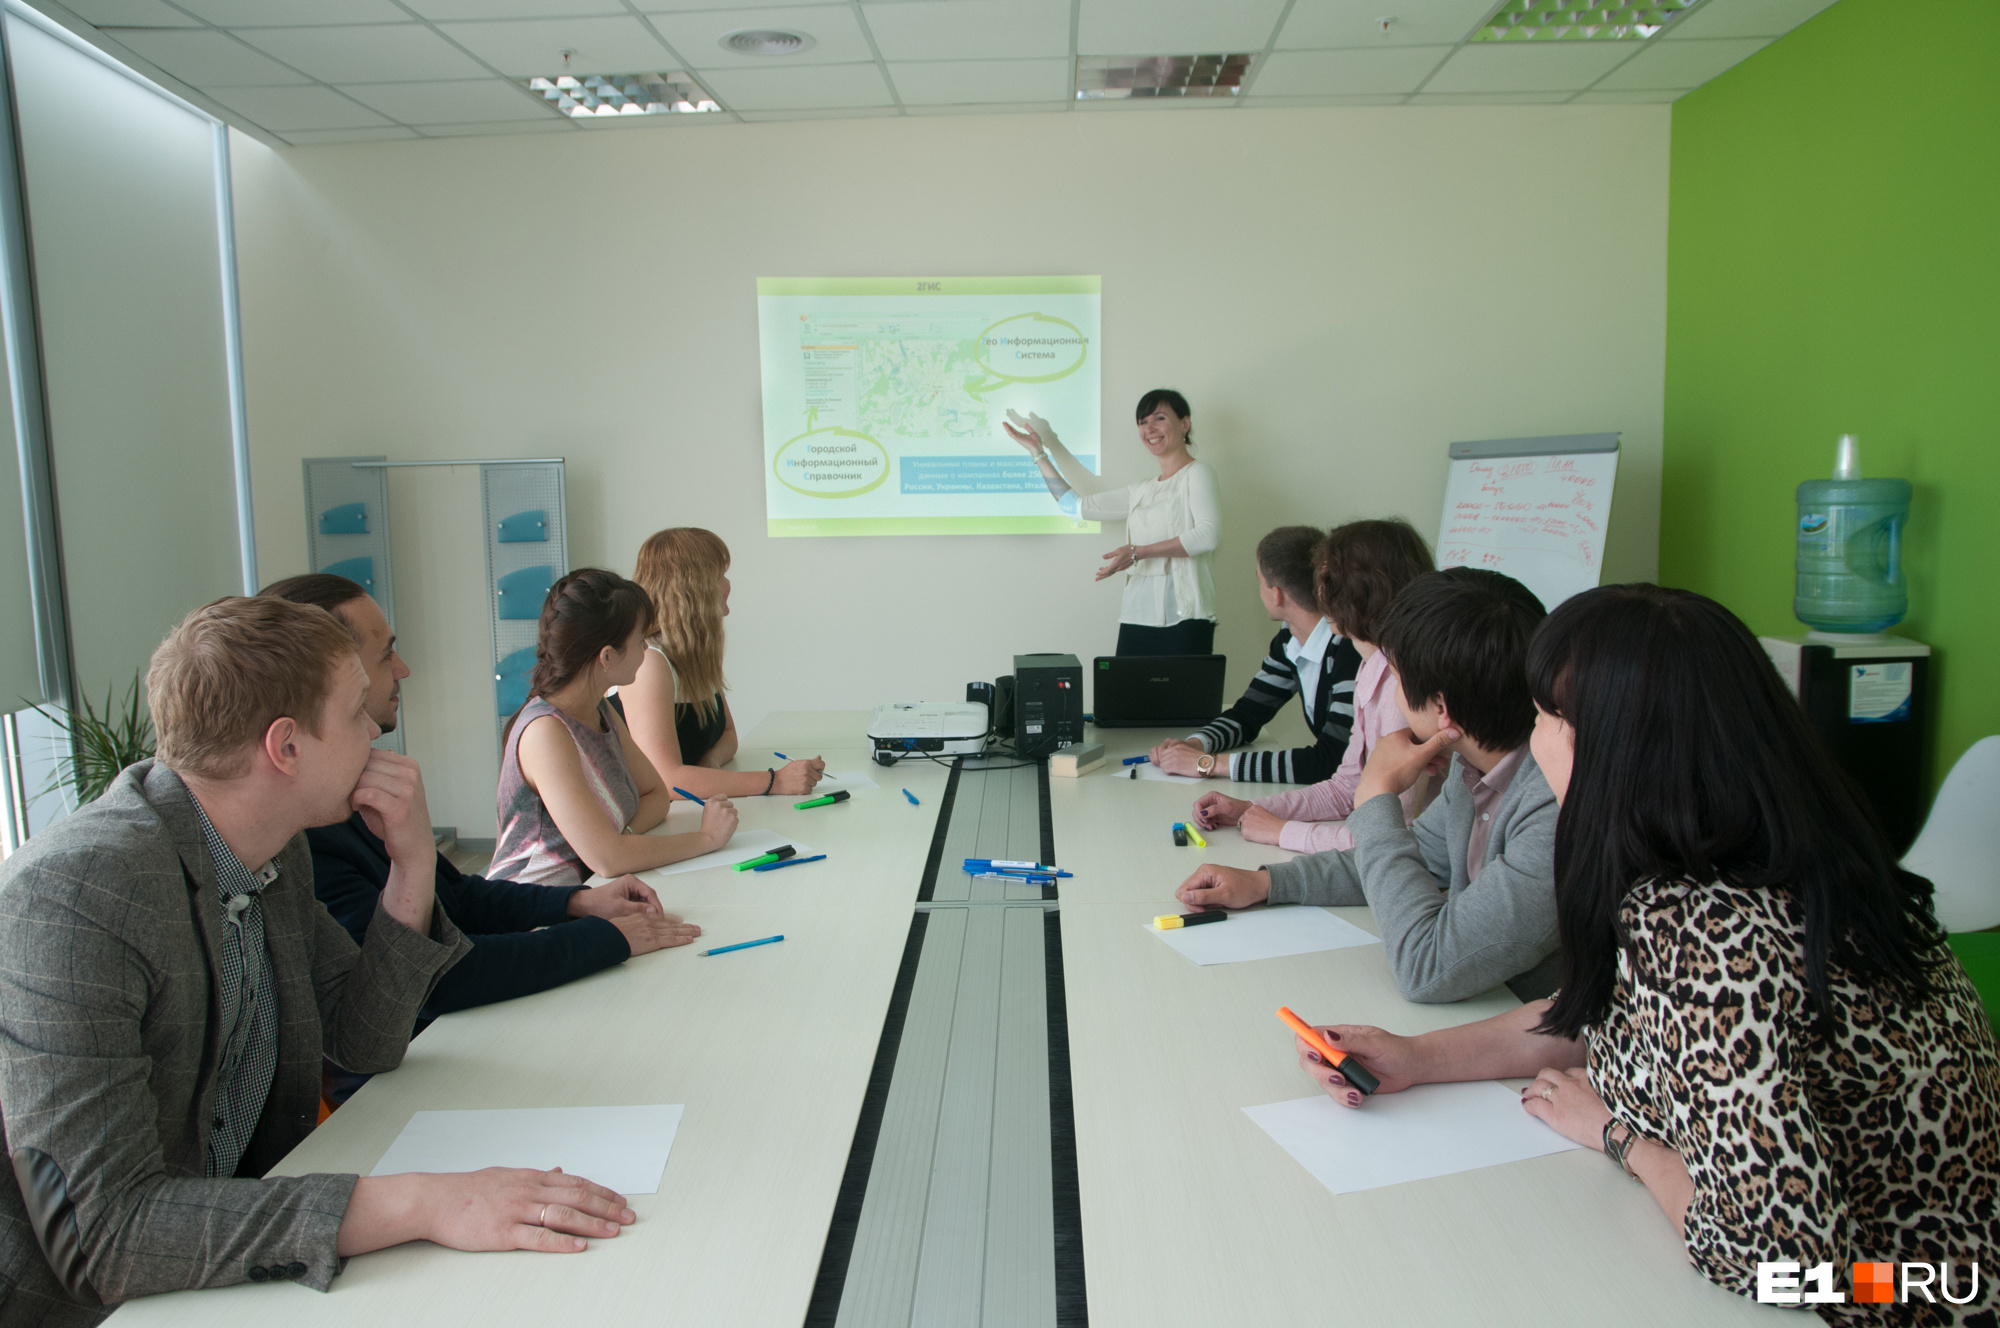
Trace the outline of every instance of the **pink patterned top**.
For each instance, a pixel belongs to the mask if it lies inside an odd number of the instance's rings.
[[[1315,784],[1254,800],[1253,804],[1285,819],[1278,844],[1292,852],[1315,853],[1353,848],[1354,838],[1342,821],[1354,810],[1354,795],[1369,753],[1383,735],[1409,728],[1396,701],[1399,679],[1380,650],[1367,657],[1356,676],[1354,690],[1354,726],[1340,766],[1330,778]],[[1413,821],[1436,793],[1437,782],[1427,777],[1402,795],[1405,823]]]
[[[551,715],[563,724],[576,744],[585,782],[594,800],[621,833],[638,811],[639,797],[621,746],[620,723],[608,702],[599,701],[599,729],[588,728],[537,696],[519,712],[506,741],[498,788],[499,833],[487,878],[556,886],[580,886],[592,873],[565,838],[537,791],[527,783],[519,765],[518,743],[531,722]]]

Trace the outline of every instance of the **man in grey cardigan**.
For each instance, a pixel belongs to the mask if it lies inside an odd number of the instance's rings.
[[[0,1326],[92,1324],[131,1296],[249,1281],[294,1280],[324,1291],[346,1256],[418,1238],[465,1248],[575,1249],[633,1219],[617,1195],[561,1174],[496,1169],[463,1175],[260,1177],[316,1126],[321,1054],[356,1070],[387,1071],[400,1063],[416,1013],[442,972],[469,947],[433,900],[434,844],[416,763],[370,747],[379,731],[366,712],[368,681],[349,632],[326,611],[273,599],[224,599],[192,613],[155,652],[146,682],[158,756],[125,770],[102,797],[35,837],[0,868],[0,1117],[11,1168],[0,1171]],[[386,843],[395,865],[360,947],[316,902],[304,828],[344,820],[357,810]]]
[[[1181,885],[1177,896],[1192,908],[1245,907],[1259,902],[1371,906],[1401,992],[1411,1002],[1442,1003],[1469,998],[1504,982],[1524,1001],[1547,996],[1560,979],[1553,885],[1553,849],[1558,805],[1526,746],[1536,716],[1525,678],[1525,649],[1545,610],[1531,592],[1511,578],[1490,571],[1456,568],[1421,576],[1400,594],[1380,632],[1380,644],[1401,680],[1398,702],[1411,728],[1382,738],[1369,758],[1347,823],[1356,841],[1350,850],[1303,856],[1253,872],[1206,865]],[[1452,765],[1441,797],[1406,828],[1398,798],[1423,772],[1448,759]]]

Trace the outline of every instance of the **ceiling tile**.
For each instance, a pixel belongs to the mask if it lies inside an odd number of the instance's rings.
[[[438,21],[576,17],[624,15],[628,13],[621,0],[405,0],[409,7],[425,18]]]
[[[308,86],[304,87],[232,88],[210,92],[216,101],[265,128],[283,135],[292,130],[356,128],[385,125],[386,119],[326,87]]]
[[[1662,35],[1664,39],[1766,36],[1773,37],[1782,35],[1828,8],[1835,0],[1708,0],[1702,7],[1668,27]]]
[[[1633,43],[1619,41],[1490,43],[1464,46],[1447,61],[1424,90],[1430,93],[1459,93],[1575,91],[1590,85],[1632,54]]]
[[[310,131],[291,131],[280,136],[287,142],[299,146],[340,143],[354,143],[401,139],[416,139],[415,131],[399,127]]]
[[[790,65],[853,63],[875,59],[851,6],[767,7],[751,9],[650,15],[650,22],[690,65],[697,69],[728,68],[774,69]],[[789,30],[813,37],[813,46],[794,55],[762,56],[726,51],[718,42],[725,33],[752,28]]]
[[[1716,77],[1769,44],[1771,39],[1761,37],[1648,43],[1646,49],[1594,86],[1609,90],[1693,89]]]
[[[549,117],[541,120],[477,123],[429,124],[418,126],[425,135],[435,137],[493,136],[533,133],[580,132],[577,127],[560,117]],[[663,117],[647,117],[656,121]]]
[[[672,56],[639,20],[629,17],[444,24],[439,29],[506,75],[516,77],[565,73],[563,50],[576,52],[566,70],[574,74],[663,72],[673,65]]]
[[[1452,105],[1459,106],[1474,105],[1497,106],[1525,104],[1554,104],[1568,101],[1573,94],[1561,91],[1543,92],[1458,94],[1420,94],[1409,99],[1408,105]]]
[[[1253,96],[1303,96],[1413,93],[1451,51],[1451,46],[1395,47],[1386,49],[1274,52],[1262,64],[1249,90]]]
[[[99,28],[124,26],[135,27],[157,27],[200,26],[197,20],[159,0],[69,0],[68,6],[78,17]]]
[[[538,99],[511,82],[491,78],[474,81],[414,82],[346,85],[339,90],[391,118],[407,124],[445,124],[536,119]],[[542,112],[542,118],[560,119],[552,110]]]
[[[315,78],[331,83],[400,81],[481,77],[490,72],[424,25],[409,24],[338,27],[286,27],[243,31],[245,39]]]
[[[1066,100],[1071,92],[1069,60],[1063,59],[919,62],[888,64],[889,74],[903,102],[910,105],[990,104]]]
[[[930,116],[991,114],[1058,113],[1070,110],[1070,102],[1066,99],[1061,101],[1036,103],[973,104],[955,105],[909,105],[905,108],[910,116]]]
[[[206,30],[107,29],[105,34],[180,81],[199,88],[282,85],[310,82],[305,76],[282,65],[227,34]]]
[[[351,23],[407,22],[410,16],[390,0],[177,0],[181,7],[201,19],[221,27],[235,27],[307,25],[312,26]]]
[[[1578,94],[1573,99],[1574,104],[1667,104],[1686,94],[1684,90],[1606,91],[1594,90]]]
[[[835,120],[891,117],[898,114],[893,106],[869,108],[825,108],[809,110],[746,111],[739,114],[742,120],[749,122],[796,122],[814,120]]]
[[[972,0],[916,0],[910,3],[864,3],[862,12],[885,61],[899,61],[1068,57],[1071,0],[1015,0],[1011,4],[977,3]]]
[[[1361,48],[1404,45],[1456,44],[1465,39],[1493,8],[1494,0],[1296,0],[1275,45],[1279,49]],[[1386,33],[1381,30],[1380,19],[1387,14],[1393,19]]]
[[[1241,103],[1246,109],[1294,107],[1359,106],[1383,106],[1400,105],[1407,99],[1401,95],[1345,95],[1269,97],[1253,94],[1241,98]]]
[[[1077,52],[1088,55],[1212,54],[1263,50],[1284,7],[1281,0],[1123,0],[1080,0]]]
[[[703,76],[712,91],[731,109],[773,111],[813,108],[846,108],[891,104],[890,93],[876,66],[871,64],[799,66],[780,69],[769,68],[716,70]]]

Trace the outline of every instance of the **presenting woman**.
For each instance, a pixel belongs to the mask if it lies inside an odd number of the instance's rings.
[[[1572,1141],[1601,1150],[1659,1204],[1703,1276],[1745,1297],[1757,1295],[1760,1263],[1833,1264],[1841,1293],[1855,1263],[1926,1264],[1939,1300],[1878,1308],[1855,1297],[1818,1308],[1831,1323],[1992,1325],[1993,1252],[2000,1247],[2000,1052],[1977,995],[1932,918],[1929,883],[1899,868],[1867,810],[1829,759],[1753,635],[1722,606],[1690,592],[1634,584],[1586,591],[1551,612],[1529,649],[1528,678],[1540,713],[1530,746],[1561,807],[1555,842],[1555,892],[1567,977],[1555,997],[1482,1022],[1409,1038],[1355,1025],[1326,1030],[1394,1092],[1422,1082],[1534,1076],[1522,1106]],[[1300,1043],[1302,1063],[1337,1102],[1360,1107],[1360,1094]]]
[[[705,529],[681,527],[658,531],[641,546],[633,578],[653,602],[654,628],[634,682],[620,689],[619,700],[634,740],[671,789],[683,789],[700,797],[810,794],[825,771],[821,758],[791,760],[780,766],[740,771],[720,769],[738,752],[738,738],[726,697],[723,673],[724,619],[730,612],[730,552],[720,537]]]
[[[1141,442],[1158,462],[1159,476],[1124,486],[1109,484],[1085,468],[1038,415],[1023,418],[1011,411],[1003,429],[1031,454],[1054,498],[1075,492],[1083,519],[1126,522],[1127,543],[1107,553],[1095,579],[1126,573],[1117,650],[1118,655],[1203,655],[1212,653],[1216,613],[1211,562],[1221,531],[1219,491],[1213,468],[1192,458],[1191,415],[1185,397],[1170,389],[1154,389],[1141,398],[1135,413]]]

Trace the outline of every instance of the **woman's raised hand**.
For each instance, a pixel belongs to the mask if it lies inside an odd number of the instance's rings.
[[[1039,459],[1049,444],[1058,440],[1054,431],[1047,421],[1031,412],[1025,417],[1010,409],[1007,413],[1007,420],[1002,422],[1002,428],[1011,438]]]

